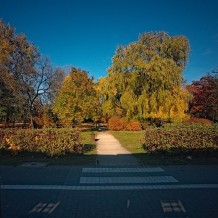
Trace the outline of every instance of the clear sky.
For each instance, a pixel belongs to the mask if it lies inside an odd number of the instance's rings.
[[[0,17],[5,22],[16,28],[16,33],[23,33],[27,36],[28,40],[32,42],[38,47],[41,54],[48,55],[55,66],[67,66],[71,65],[82,69],[88,71],[90,76],[94,76],[95,79],[105,76],[107,69],[111,64],[111,60],[118,45],[125,45],[138,39],[139,34],[151,31],[166,31],[170,36],[180,35],[184,35],[190,40],[191,51],[188,65],[183,75],[189,84],[193,80],[198,80],[203,75],[218,67],[218,0],[103,0],[0,0]]]

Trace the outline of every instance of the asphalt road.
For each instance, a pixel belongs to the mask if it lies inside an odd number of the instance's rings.
[[[179,218],[208,218],[218,218],[218,166],[175,166],[117,167],[86,167],[54,166],[34,166],[22,167],[0,166],[1,188],[1,218],[29,218],[54,217],[52,218],[97,217],[101,218],[108,217],[131,217],[135,218],[142,217],[166,218],[170,217]]]

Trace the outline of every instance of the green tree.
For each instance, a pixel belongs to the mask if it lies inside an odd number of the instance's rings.
[[[112,60],[113,62],[112,66],[108,69],[108,73],[105,82],[105,91],[103,99],[103,108],[104,112],[110,110],[110,115],[126,116],[130,118],[144,119],[149,118],[168,118],[172,119],[177,118],[181,119],[185,116],[184,112],[187,108],[188,93],[182,85],[183,81],[183,75],[182,73],[187,63],[189,51],[189,41],[183,36],[172,37],[163,32],[150,33],[146,33],[140,36],[138,41],[131,43],[125,47],[119,46]]]
[[[96,93],[96,91],[94,83],[93,78],[88,78],[87,72],[76,68],[72,68],[70,74],[66,76],[61,87],[58,93],[55,101],[53,105],[53,110],[58,116],[61,121],[67,126],[68,126],[82,122],[85,119],[96,117],[98,111],[99,103]]]

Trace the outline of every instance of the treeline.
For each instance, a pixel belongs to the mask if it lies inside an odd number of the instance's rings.
[[[35,46],[27,40],[23,34],[16,35],[14,29],[0,21],[0,113],[0,118],[2,122],[28,122],[32,126],[53,126],[60,124],[66,126],[71,126],[89,120],[96,122],[101,121],[107,122],[112,117],[121,117],[131,120],[136,120],[142,123],[152,119],[163,119],[167,121],[181,121],[193,116],[211,119],[212,121],[218,120],[218,73],[214,72],[205,76],[199,81],[195,81],[190,86],[185,86],[183,75],[188,59],[190,50],[188,39],[183,36],[170,36],[164,32],[153,32],[142,34],[136,42],[131,43],[126,46],[119,46],[116,51],[106,77],[100,79],[96,82],[88,76],[88,72],[73,67],[67,76],[64,75],[64,70],[59,68],[55,69],[47,58],[41,56]]]

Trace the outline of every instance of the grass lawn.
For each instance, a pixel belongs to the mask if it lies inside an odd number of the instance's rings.
[[[15,156],[5,152],[0,153],[0,165],[12,165],[14,166],[19,165],[23,163],[30,162],[44,162],[50,165],[91,165],[95,164],[96,160],[96,145],[95,141],[92,141],[91,138],[90,134],[95,132],[89,131],[85,131],[81,133],[85,150],[85,153],[82,155],[67,154],[62,156],[56,157],[49,157],[39,153],[31,153],[27,152],[19,153],[21,154]]]
[[[85,131],[81,132],[81,134],[83,139],[82,143],[84,144],[85,150],[85,155],[92,155],[94,154],[95,156],[96,152],[96,145],[95,140],[94,142],[91,138],[91,134],[96,134],[96,132],[94,131]]]
[[[122,145],[124,147],[132,153],[134,154],[138,154],[145,153],[144,149],[142,148],[144,133],[144,131],[111,131],[111,133],[114,137],[118,139]]]
[[[123,147],[130,151],[131,153],[139,159],[141,163],[145,165],[174,164],[218,164],[218,158],[217,156],[212,154],[191,156],[191,159],[187,158],[187,155],[182,154],[178,155],[156,154],[150,154],[145,151],[142,146],[143,143],[144,131],[133,132],[131,131],[111,131],[111,133],[115,138],[119,140]]]

